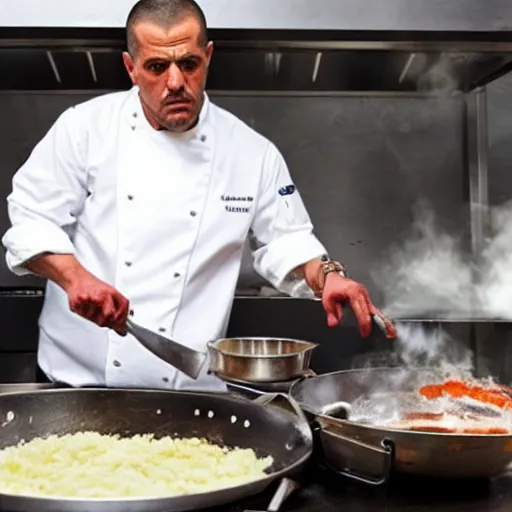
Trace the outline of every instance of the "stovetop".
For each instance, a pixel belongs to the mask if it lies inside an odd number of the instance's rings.
[[[415,477],[397,477],[386,487],[369,487],[363,484],[350,483],[327,470],[311,464],[304,472],[302,486],[281,507],[280,512],[427,512],[505,512],[512,511],[512,473],[489,480],[440,480]],[[230,506],[215,509],[215,512],[243,512],[247,509],[265,511],[277,486],[273,486],[268,491],[261,495]]]

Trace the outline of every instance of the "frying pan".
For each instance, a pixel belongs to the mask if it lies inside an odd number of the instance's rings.
[[[289,394],[308,415],[316,426],[319,444],[328,465],[334,470],[350,478],[374,485],[380,485],[387,482],[392,471],[431,477],[460,478],[479,478],[496,476],[505,472],[512,461],[512,434],[456,434],[398,430],[350,421],[349,406],[362,396],[373,396],[377,391],[382,400],[392,400],[398,393],[410,393],[425,384],[439,381],[443,376],[440,370],[428,369],[372,368],[337,372],[309,378],[293,384]]]
[[[220,394],[148,390],[85,389],[56,389],[31,392],[13,392],[0,395],[0,448],[52,434],[61,435],[86,431],[127,436],[152,433],[157,437],[169,436],[205,438],[216,444],[252,448],[259,457],[270,455],[274,458],[274,463],[265,477],[249,483],[208,493],[148,499],[73,499],[45,498],[0,494],[0,509],[15,512],[163,512],[193,510],[221,505],[260,493],[273,481],[300,470],[312,453],[313,443],[311,430],[305,417],[297,405],[284,394],[266,394],[253,401]]]

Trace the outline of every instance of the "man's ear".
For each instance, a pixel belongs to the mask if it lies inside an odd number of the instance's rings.
[[[133,60],[131,56],[128,52],[123,52],[122,57],[123,55],[123,62],[133,84],[136,86],[137,82],[134,70],[134,64]]]
[[[207,57],[207,65],[209,66],[213,52],[214,48],[214,44],[213,41],[209,41],[207,44],[205,52]]]

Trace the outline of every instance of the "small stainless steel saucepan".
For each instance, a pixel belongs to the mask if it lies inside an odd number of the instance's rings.
[[[279,382],[288,381],[306,374],[310,371],[310,366],[312,351],[318,346],[312,342],[286,338],[272,338],[256,337],[250,338],[240,337],[238,338],[226,338],[208,343],[208,349],[210,357],[210,371],[215,373],[222,378],[248,382]]]

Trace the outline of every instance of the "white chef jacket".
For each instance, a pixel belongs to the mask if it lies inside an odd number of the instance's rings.
[[[254,253],[255,270],[279,289],[290,294],[304,293],[304,284],[290,278],[292,269],[326,252],[312,232],[312,223],[292,182],[285,161],[274,145],[233,115],[210,102],[207,95],[196,127],[182,134],[153,130],[143,113],[136,86],[129,91],[103,95],[64,111],[13,178],[13,192],[8,196],[8,209],[12,226],[3,237],[8,267],[19,276],[29,273],[23,264],[40,253],[74,254],[81,264],[97,277],[115,287],[129,299],[134,322],[197,350],[205,350],[207,341],[225,336],[239,272],[243,245],[250,231],[259,242],[259,247]],[[67,295],[60,287],[48,280],[40,321],[38,363],[51,379],[75,386],[93,385],[119,387],[225,390],[225,383],[205,370],[196,382],[152,354],[129,335],[122,337],[110,329],[102,328],[70,311]]]

